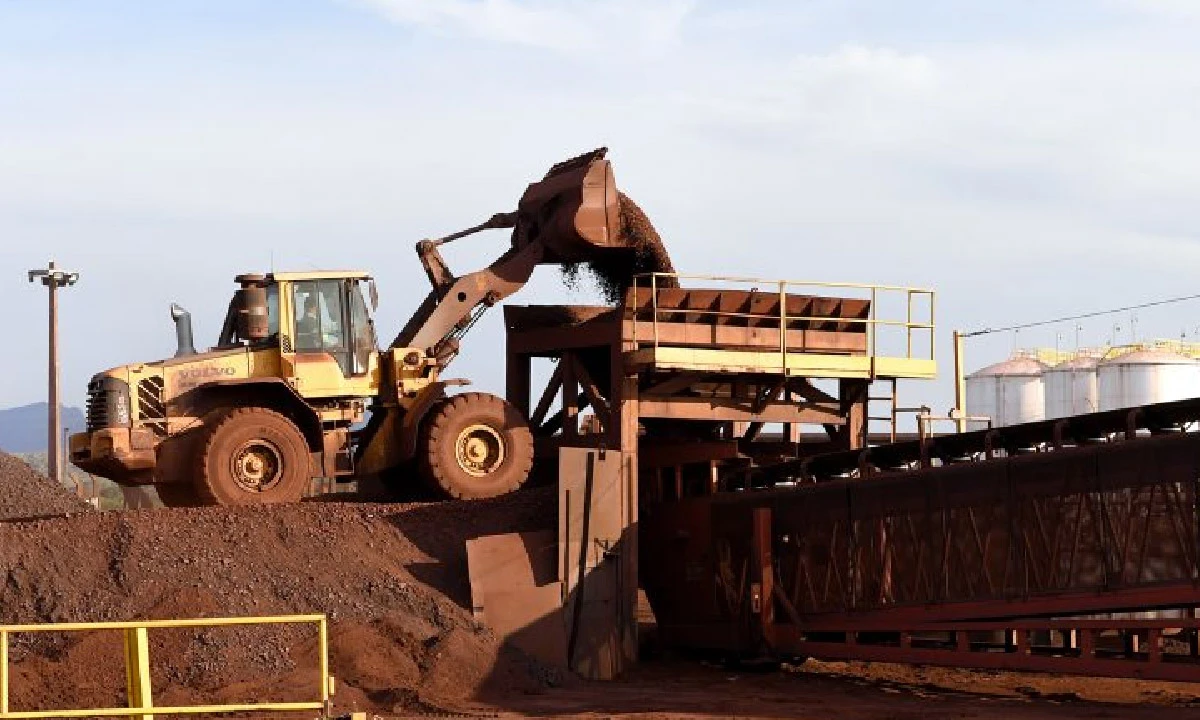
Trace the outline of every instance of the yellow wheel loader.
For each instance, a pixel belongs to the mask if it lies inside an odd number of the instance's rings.
[[[618,195],[604,147],[553,166],[544,179],[527,187],[515,212],[500,214],[475,227],[416,246],[433,289],[393,341],[380,351],[371,314],[378,304],[373,279],[365,272],[282,272],[240,275],[216,346],[204,353],[193,350],[190,315],[173,304],[179,350],[171,359],[122,366],[99,373],[88,383],[87,430],[70,438],[70,460],[83,469],[126,485],[156,485],[165,505],[265,504],[300,500],[316,477],[347,479],[380,478],[396,484],[417,475],[438,492],[454,498],[484,498],[512,491],[527,481],[533,458],[533,441],[525,419],[504,399],[483,393],[449,394],[446,388],[466,382],[443,377],[459,349],[459,341],[485,310],[520,289],[538,264],[583,262],[634,251],[624,244],[619,226]],[[484,229],[512,228],[511,246],[487,268],[459,277],[452,275],[438,252],[441,245]]]

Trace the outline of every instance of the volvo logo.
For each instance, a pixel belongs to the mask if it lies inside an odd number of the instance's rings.
[[[210,381],[222,378],[236,376],[236,371],[235,367],[209,365],[182,369],[174,374],[175,392],[181,392],[193,388]]]
[[[201,367],[185,369],[178,372],[177,379],[181,382],[193,381],[194,382],[225,376],[233,376],[236,372],[234,368],[230,367],[212,366],[203,366]]]

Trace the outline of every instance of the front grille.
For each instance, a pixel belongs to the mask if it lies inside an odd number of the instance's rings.
[[[88,433],[104,428],[129,424],[128,399],[128,385],[123,381],[110,376],[97,376],[90,381],[88,387],[88,397],[86,409],[86,425]]]
[[[166,414],[166,408],[163,399],[164,378],[155,376],[143,379],[138,384],[138,416],[140,421],[160,436],[165,436],[167,431]]]
[[[93,378],[88,384],[88,397],[86,409],[86,424],[88,433],[109,426],[108,413],[108,390],[102,378]]]

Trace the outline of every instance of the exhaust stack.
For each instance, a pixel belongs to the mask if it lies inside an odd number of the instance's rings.
[[[175,324],[177,343],[176,357],[183,357],[197,354],[193,342],[193,333],[190,312],[173,302],[170,307],[171,317]]]

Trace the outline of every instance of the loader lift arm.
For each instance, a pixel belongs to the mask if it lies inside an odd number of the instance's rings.
[[[488,229],[513,228],[516,224],[516,213],[496,214],[484,223],[436,240],[423,240],[417,244],[417,253],[433,288],[390,346],[423,348],[428,355],[439,359],[439,364],[445,366],[457,352],[458,340],[487,309],[522,288],[545,255],[545,247],[536,241],[522,248],[512,247],[486,268],[457,278],[448,269],[438,249],[443,244]]]
[[[517,488],[526,480],[533,455],[533,442],[524,417],[499,398],[480,393],[463,393],[447,399],[440,373],[457,355],[460,339],[487,309],[524,287],[538,264],[587,262],[614,253],[633,253],[620,230],[619,198],[604,147],[553,166],[543,179],[528,186],[513,212],[497,214],[482,223],[441,238],[419,242],[415,248],[432,286],[431,290],[390,345],[391,354],[404,349],[404,360],[384,364],[384,388],[374,404],[368,425],[356,434],[355,468],[359,474],[379,476],[385,484],[402,481],[412,460],[427,484],[455,497],[488,497]],[[452,274],[438,250],[442,245],[489,229],[511,229],[511,245],[488,267],[457,278]],[[474,448],[504,447],[499,457],[505,458],[495,471],[482,472],[472,465]],[[479,431],[480,418],[491,418],[487,437],[471,435]],[[478,452],[484,464],[491,454]]]
[[[458,352],[458,341],[486,310],[526,285],[535,267],[541,263],[585,262],[607,252],[631,251],[622,241],[619,223],[618,195],[604,147],[554,165],[543,179],[530,185],[522,196],[515,212],[496,214],[483,223],[435,240],[423,240],[417,244],[416,251],[431,283],[430,292],[394,340],[391,347],[420,348],[444,367]],[[439,251],[442,245],[487,229],[513,229],[511,247],[487,268],[457,278],[450,272]]]

